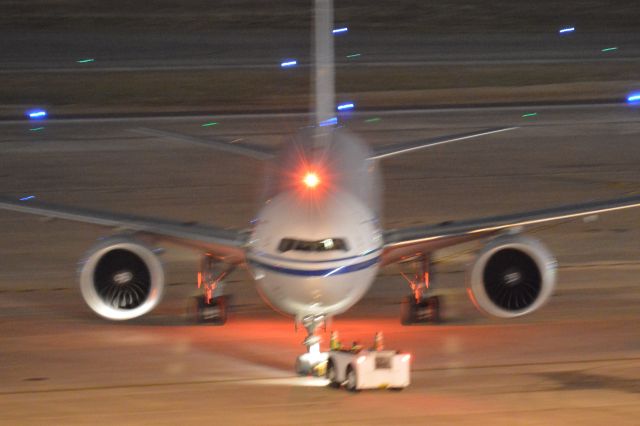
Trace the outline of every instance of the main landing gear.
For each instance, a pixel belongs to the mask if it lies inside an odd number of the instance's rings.
[[[207,323],[215,325],[223,325],[227,322],[229,304],[229,300],[228,296],[224,295],[224,284],[223,279],[236,268],[232,265],[227,265],[220,269],[221,263],[208,254],[202,257],[200,272],[198,274],[198,288],[202,290],[202,295],[194,297],[193,306],[194,315],[196,323]]]
[[[303,342],[307,349],[307,353],[298,356],[295,365],[296,374],[303,376],[313,375],[314,376],[324,376],[328,358],[328,354],[320,352],[320,336],[315,335],[316,328],[320,325],[325,324],[326,319],[324,315],[309,315],[304,317],[301,321],[307,332],[307,336]]]
[[[404,297],[401,303],[401,323],[404,325],[409,325],[417,323],[437,323],[441,322],[440,311],[440,300],[439,296],[430,296],[417,301],[413,295]]]
[[[432,263],[430,257],[425,255],[418,260],[418,269],[412,280],[404,274],[401,275],[409,282],[412,293],[403,299],[401,305],[401,322],[404,326],[418,323],[437,323],[441,322],[441,317],[440,313],[441,305],[439,296],[430,294],[430,279],[432,276]]]
[[[194,296],[195,314],[195,321],[198,323],[207,323],[215,325],[223,325],[227,322],[228,306],[227,296],[222,296],[208,299],[204,296]]]

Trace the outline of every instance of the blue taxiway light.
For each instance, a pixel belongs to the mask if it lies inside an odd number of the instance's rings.
[[[297,61],[295,60],[290,60],[283,62],[279,65],[282,67],[292,67],[297,65]]]
[[[575,31],[575,27],[566,27],[568,28],[563,28],[559,30],[560,35],[561,34],[568,33]]]
[[[640,92],[636,93],[634,93],[630,94],[627,98],[627,101],[630,103],[640,103]]]
[[[28,111],[27,114],[30,119],[41,119],[46,117],[47,116],[47,112],[43,110],[30,110],[32,111]]]
[[[354,103],[345,103],[337,106],[337,109],[340,111],[349,110],[354,108]]]
[[[343,28],[339,28],[332,30],[333,35],[334,34],[339,34],[348,32],[348,27],[341,27]]]
[[[319,126],[324,127],[324,126],[337,125],[338,123],[337,117],[333,117],[319,123]]]
[[[21,201],[26,201],[31,199],[35,199],[36,197],[34,195],[30,195],[19,199]]]

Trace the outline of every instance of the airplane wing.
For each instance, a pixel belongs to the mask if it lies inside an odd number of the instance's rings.
[[[110,213],[102,211],[63,206],[29,200],[21,201],[5,197],[0,197],[0,209],[10,210],[52,218],[56,218],[139,232],[182,245],[208,251],[218,256],[226,262],[235,264],[244,262],[244,247],[248,235],[245,231],[223,229],[199,224],[165,220],[131,215]]]
[[[388,230],[384,235],[384,248],[382,256],[382,264],[386,265],[394,263],[413,256],[418,253],[425,253],[464,242],[470,241],[491,235],[507,229],[541,224],[554,221],[569,220],[581,217],[632,208],[640,207],[640,196],[622,198],[577,204],[526,212],[513,214],[489,217],[472,220],[444,222],[439,224]]]
[[[217,140],[205,139],[187,135],[147,128],[136,128],[129,131],[148,136],[152,136],[168,140],[198,144],[207,146],[220,151],[232,153],[246,156],[260,160],[268,160],[276,156],[273,151],[265,147],[243,143],[243,144],[228,142]]]
[[[473,138],[513,130],[519,127],[502,127],[500,128],[490,128],[478,131],[442,136],[434,138],[403,143],[385,146],[375,149],[372,156],[369,157],[370,160],[377,160],[418,150],[422,149]]]

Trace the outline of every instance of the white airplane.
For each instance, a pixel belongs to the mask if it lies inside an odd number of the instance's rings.
[[[249,229],[235,230],[83,209],[0,197],[0,208],[50,217],[95,224],[128,232],[106,238],[90,249],[80,269],[80,288],[85,301],[96,314],[111,320],[128,320],[148,313],[159,303],[165,286],[165,273],[155,245],[163,241],[176,243],[196,250],[203,256],[197,285],[204,291],[197,301],[197,320],[225,324],[227,315],[227,300],[224,294],[224,278],[237,267],[246,267],[250,272],[263,299],[276,310],[295,317],[296,324],[301,324],[308,330],[305,343],[309,352],[299,358],[298,370],[305,374],[321,359],[315,329],[330,317],[344,312],[361,299],[375,279],[380,268],[399,262],[415,262],[418,269],[415,280],[410,280],[411,295],[403,300],[401,318],[403,324],[437,320],[439,302],[429,291],[432,254],[439,249],[478,239],[486,241],[470,267],[468,287],[472,300],[481,311],[499,317],[508,318],[527,314],[541,307],[552,293],[556,280],[556,262],[551,252],[539,241],[521,234],[523,227],[640,206],[640,196],[552,208],[508,215],[390,230],[381,229],[380,220],[382,195],[378,162],[389,157],[439,145],[512,130],[509,126],[371,149],[360,139],[335,123],[332,24],[332,0],[316,0],[315,31],[316,110],[314,124],[290,140],[278,154],[261,147],[208,140],[151,129],[136,129],[140,133],[155,137],[203,144],[234,154],[272,162],[267,200]]]

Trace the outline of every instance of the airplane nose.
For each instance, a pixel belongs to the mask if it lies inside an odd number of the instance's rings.
[[[308,277],[292,276],[271,271],[263,271],[264,275],[262,279],[256,280],[259,292],[266,302],[277,310],[291,315],[306,314],[335,314],[343,312],[354,304],[362,297],[369,287],[375,276],[377,268],[369,269],[346,274],[331,276]]]

